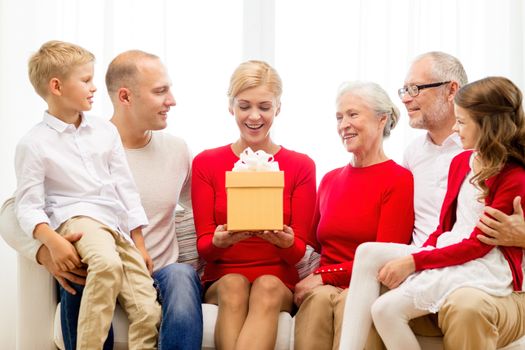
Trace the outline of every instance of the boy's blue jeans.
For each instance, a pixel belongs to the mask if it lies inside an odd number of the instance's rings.
[[[203,327],[201,300],[202,289],[199,278],[192,266],[185,264],[175,263],[164,267],[154,272],[153,276],[162,308],[162,318],[159,335],[159,350],[192,349],[201,350]],[[61,323],[64,342],[66,350],[74,350],[76,346],[76,335],[80,303],[83,287],[71,284],[77,291],[77,295],[72,295],[60,287],[61,312]],[[104,346],[104,350],[109,350],[113,348],[113,332],[111,328]]]

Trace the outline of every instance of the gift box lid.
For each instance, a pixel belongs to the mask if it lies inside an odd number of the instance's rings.
[[[243,187],[284,187],[284,171],[272,172],[236,172],[226,171],[226,180],[225,184],[226,188]]]

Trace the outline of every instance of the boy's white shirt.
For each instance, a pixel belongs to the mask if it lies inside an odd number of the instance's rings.
[[[112,123],[95,117],[82,115],[82,119],[78,129],[74,125],[68,124],[45,112],[43,120],[29,131],[18,144],[15,157],[15,169],[18,183],[15,198],[15,210],[22,230],[32,237],[35,226],[40,223],[48,223],[54,230],[71,217],[80,215],[89,216],[122,233],[129,238],[129,231],[140,226],[146,226],[148,222],[129,168],[118,131]]]

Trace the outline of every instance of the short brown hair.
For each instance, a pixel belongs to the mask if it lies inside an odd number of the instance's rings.
[[[110,98],[119,88],[124,87],[131,88],[137,84],[136,80],[139,69],[137,63],[143,59],[152,59],[161,60],[156,55],[139,50],[129,50],[118,55],[112,60],[108,67],[105,78],[106,85]]]
[[[91,52],[75,44],[54,40],[44,43],[36,53],[32,55],[28,63],[28,67],[29,79],[35,90],[39,95],[45,99],[47,95],[47,85],[52,78],[56,77],[64,80],[70,74],[71,70],[77,66],[94,61],[95,57]]]

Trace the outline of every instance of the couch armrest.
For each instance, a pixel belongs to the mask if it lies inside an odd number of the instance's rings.
[[[42,349],[47,350],[57,350],[53,340],[53,334],[54,316],[57,302],[56,291],[56,283],[54,279],[45,268],[18,254],[18,288],[16,340],[18,350],[38,350]]]

